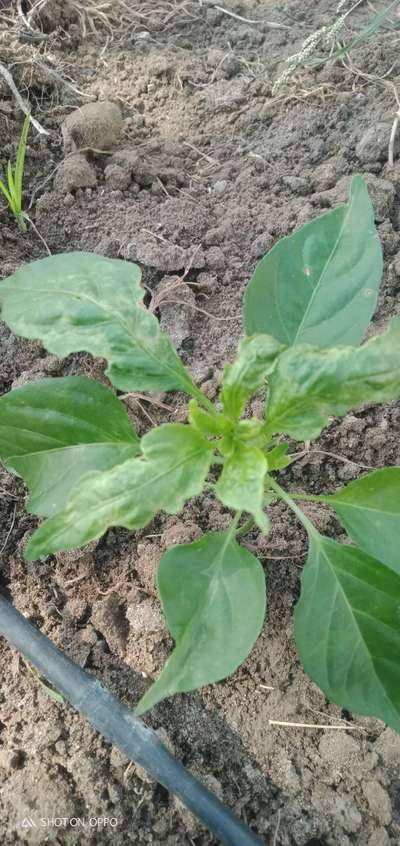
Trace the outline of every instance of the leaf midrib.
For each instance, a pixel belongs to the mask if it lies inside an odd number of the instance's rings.
[[[341,226],[337,238],[323,269],[319,279],[318,283],[314,288],[305,311],[304,313],[293,340],[292,345],[293,347],[295,345],[303,329],[303,325],[307,318],[316,296],[323,284],[325,276],[330,265],[343,235],[343,231],[347,222],[348,217],[352,210],[352,197],[345,208],[346,211],[343,217]]]
[[[158,482],[178,469],[186,463],[199,456],[205,454],[204,447],[186,455],[184,459],[182,459],[155,477],[147,478],[145,482],[135,488],[135,492],[142,490],[149,485],[153,486]],[[122,495],[120,494],[102,502],[101,508],[112,505],[119,500],[123,501],[132,496],[132,488]],[[127,461],[137,461],[143,464],[151,464],[151,459],[139,458],[131,458]],[[98,503],[91,508],[86,509],[84,517],[86,517],[94,511],[100,511]],[[56,539],[65,532],[65,526],[59,531],[52,535],[53,540]],[[126,462],[116,466],[120,469]],[[57,519],[57,515],[49,519]],[[96,473],[102,473],[102,471],[93,471]],[[70,507],[67,503],[66,508]],[[92,474],[91,470],[88,475]]]
[[[361,504],[353,503],[348,502],[347,500],[335,499],[335,495],[331,495],[333,496],[324,498],[331,504],[334,509],[336,507],[336,503],[340,506],[344,506],[350,508],[357,509],[361,511],[369,511],[373,513],[377,512],[376,513],[389,516],[400,516],[400,507],[398,511],[387,511],[382,508],[377,506],[373,507]]]
[[[348,409],[348,402],[353,403],[355,401],[348,398],[340,398],[322,397],[317,393],[310,392],[304,393],[297,398],[291,398],[290,404],[285,407],[283,411],[276,416],[272,416],[268,424],[274,424],[274,426],[281,421],[289,420],[293,420],[293,411],[296,413],[295,421],[305,405],[307,407],[309,399],[325,404],[335,401],[337,404],[342,403]],[[337,383],[337,389],[343,384],[346,385],[364,381],[365,382],[373,378],[385,376],[389,374],[397,372],[399,368],[397,368],[393,365],[390,369],[383,370],[373,374],[371,377],[355,377],[351,378],[345,377]],[[320,408],[314,409],[321,417],[340,416],[342,413],[338,411],[326,411]],[[363,400],[357,401],[351,407],[357,407],[367,402],[367,397]],[[385,402],[390,402],[392,401],[389,397]],[[279,378],[279,371],[277,370],[277,375]]]
[[[205,573],[209,570],[213,570],[213,575],[208,584],[202,600],[198,606],[198,612],[195,617],[190,619],[187,623],[181,635],[176,648],[185,651],[186,639],[191,637],[193,642],[193,633],[200,627],[203,617],[210,605],[210,600],[217,590],[217,586],[221,583],[220,575],[227,548],[232,540],[232,533],[228,530],[224,543],[214,561],[209,564],[208,568],[203,571]],[[182,678],[183,671],[187,669],[181,666],[181,672],[174,676],[177,679]],[[170,632],[174,638],[174,633],[171,627]],[[186,649],[190,650],[191,644],[190,642]]]
[[[316,532],[313,540],[318,544],[321,556],[323,556],[325,561],[332,573],[336,583],[338,592],[340,591],[342,598],[342,600],[347,608],[356,633],[372,666],[374,675],[377,683],[378,683],[383,695],[390,703],[391,707],[395,707],[392,702],[387,691],[385,689],[375,667],[375,661],[367,646],[357,623],[357,620],[343,587],[336,573],[335,567],[331,563],[327,554],[324,550],[324,544],[320,543],[318,533]]]
[[[111,306],[108,311],[124,329],[130,338],[133,339],[135,345],[144,353],[155,361],[158,365],[162,364],[162,368],[170,372],[175,378],[178,374],[180,381],[186,384],[191,383],[190,377],[186,375],[184,368],[172,345],[170,347],[182,368],[183,374],[178,367],[172,367],[168,362],[163,359],[159,358],[143,344],[143,340],[140,341],[126,324],[120,313],[115,311]],[[77,293],[57,288],[57,294],[63,294],[78,301],[84,299],[96,307],[104,311],[109,322],[108,314],[104,305],[89,296],[84,292]],[[41,289],[35,288],[35,294],[41,294],[54,295],[54,290]],[[18,293],[25,293],[32,297],[32,290],[22,288],[18,286]],[[134,308],[141,308],[136,299],[134,301]],[[143,306],[142,311],[146,317],[146,311]],[[160,336],[159,328],[156,334]]]

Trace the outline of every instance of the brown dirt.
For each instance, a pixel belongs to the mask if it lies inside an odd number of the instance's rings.
[[[250,25],[194,0],[172,6],[160,0],[148,17],[149,4],[130,4],[148,11],[135,27],[111,41],[100,17],[95,20],[100,42],[82,38],[82,20],[68,4],[51,3],[41,23],[51,38],[53,55],[76,88],[88,95],[117,102],[123,111],[122,137],[115,155],[86,154],[92,188],[72,190],[68,179],[53,183],[55,168],[63,161],[61,123],[85,98],[30,66],[33,48],[11,33],[0,41],[0,61],[20,50],[15,76],[29,91],[37,116],[51,134],[41,138],[31,131],[26,170],[26,198],[33,198],[31,215],[51,251],[88,250],[141,262],[147,284],[156,292],[190,265],[179,304],[161,306],[160,317],[196,378],[212,397],[225,359],[232,356],[241,333],[241,301],[244,287],[258,258],[278,239],[328,207],[343,201],[351,173],[363,172],[369,181],[387,264],[374,328],[399,311],[400,165],[390,172],[384,164],[394,102],[390,88],[337,66],[297,72],[295,84],[277,96],[271,96],[271,83],[283,58],[297,50],[303,37],[331,19],[333,3],[305,4],[299,0],[278,6],[266,0],[221,3],[244,17],[289,23],[290,31]],[[272,535],[267,540],[250,534],[248,542],[265,564],[269,585],[269,622],[247,661],[230,680],[159,705],[147,718],[185,764],[201,777],[269,843],[279,846],[383,846],[400,843],[400,739],[380,722],[341,712],[303,675],[292,640],[291,612],[298,593],[306,539],[284,508],[275,505]],[[162,516],[143,532],[111,531],[94,547],[27,566],[21,554],[36,520],[24,512],[24,486],[0,469],[0,588],[42,631],[132,707],[161,666],[172,645],[161,616],[154,588],[154,574],[160,554],[170,544],[196,538],[201,530],[224,527],[227,516],[208,494],[190,504],[179,518]],[[216,841],[158,785],[113,750],[70,709],[54,703],[16,655],[1,642],[0,737],[0,831],[2,844],[212,844]],[[313,450],[284,473],[287,486],[319,493],[358,476],[362,465],[400,464],[399,405],[364,409],[332,423]],[[65,363],[47,355],[39,345],[16,339],[1,325],[0,392],[42,375],[83,372],[99,376],[99,366],[87,356],[71,356]],[[46,254],[34,232],[22,238],[5,210],[1,208],[0,262],[4,277],[25,262]],[[390,80],[398,74],[398,40],[386,34],[352,55],[354,65],[380,77],[392,66]],[[21,122],[7,91],[1,87],[0,118],[1,159],[14,152]],[[132,415],[139,432],[149,427],[148,413],[156,422],[184,419],[183,398],[168,394],[169,411],[130,401]],[[83,834],[71,829],[39,827],[41,817],[116,817],[117,824]],[[343,732],[270,726],[270,720],[343,725]],[[313,518],[328,535],[340,536],[335,519],[313,507]],[[26,833],[18,825],[26,815],[39,823]],[[315,448],[359,462],[349,464]],[[361,6],[356,21],[363,22],[367,7]]]

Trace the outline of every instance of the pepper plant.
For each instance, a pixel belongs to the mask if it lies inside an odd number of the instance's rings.
[[[17,335],[41,340],[48,351],[60,357],[83,350],[107,360],[106,376],[117,391],[184,391],[190,398],[186,423],[165,423],[138,437],[116,392],[84,376],[42,379],[7,393],[0,400],[0,455],[6,467],[24,479],[29,489],[28,511],[45,519],[34,533],[25,551],[28,561],[89,543],[116,525],[132,530],[144,528],[160,510],[174,515],[207,484],[233,517],[228,530],[208,533],[194,543],[173,546],[162,558],[158,568],[158,590],[175,647],[161,674],[138,704],[139,714],[170,694],[192,690],[230,675],[247,656],[262,628],[266,604],[264,571],[257,559],[239,541],[253,525],[268,535],[268,508],[273,500],[283,500],[306,529],[310,544],[294,621],[296,643],[305,670],[329,698],[345,708],[383,719],[400,732],[400,467],[380,469],[359,478],[332,495],[320,496],[286,492],[276,475],[290,464],[288,437],[300,442],[317,438],[333,416],[341,416],[365,403],[390,401],[400,397],[400,318],[394,318],[384,331],[361,344],[376,306],[382,271],[382,255],[366,186],[360,175],[353,178],[349,202],[318,217],[291,236],[278,242],[257,267],[244,297],[244,332],[235,361],[225,366],[219,402],[213,404],[195,384],[154,315],[145,309],[138,266],[88,253],[61,254],[33,262],[0,283],[2,318]],[[321,535],[299,505],[300,500],[321,502],[332,508],[350,537],[344,545]],[[249,399],[262,391],[266,394],[264,419],[245,416]]]

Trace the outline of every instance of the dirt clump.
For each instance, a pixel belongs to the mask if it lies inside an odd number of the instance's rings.
[[[110,151],[117,145],[122,129],[123,121],[120,107],[116,103],[109,101],[100,101],[87,103],[67,116],[62,125],[62,134],[65,154],[86,148],[100,151]]]
[[[82,188],[92,188],[96,186],[97,180],[95,170],[82,153],[75,153],[66,158],[60,165],[57,171],[54,181],[54,189],[64,194],[68,194]]]

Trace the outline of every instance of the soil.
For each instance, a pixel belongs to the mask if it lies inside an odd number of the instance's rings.
[[[12,9],[9,31],[0,33],[0,60],[8,64],[48,135],[30,134],[25,177],[26,199],[34,224],[51,253],[81,249],[140,262],[146,283],[156,294],[186,272],[180,289],[158,309],[163,328],[170,331],[188,367],[210,397],[214,397],[224,361],[232,357],[242,332],[241,305],[243,290],[258,259],[282,236],[345,198],[351,173],[362,172],[369,182],[385,256],[384,282],[371,332],[379,330],[400,308],[400,165],[387,169],[387,147],[395,104],[392,89],[381,80],[395,81],[399,71],[397,37],[388,31],[351,53],[352,67],[334,64],[298,70],[290,86],[271,93],[285,58],[298,50],[304,37],[332,20],[334,3],[307,4],[300,0],[278,5],[268,0],[227,0],[220,6],[243,18],[265,22],[255,26],[198,0],[131,4],[137,25],[125,30],[99,15],[89,19],[72,4],[49,3],[35,23],[52,42],[27,40]],[[247,540],[268,573],[269,621],[246,663],[227,681],[162,703],[145,718],[172,750],[271,846],[385,846],[400,843],[400,738],[381,722],[351,714],[330,703],[301,670],[294,647],[291,617],[306,549],[304,533],[281,505],[273,506],[273,533],[266,539],[251,533]],[[170,544],[194,539],[204,530],[224,527],[229,517],[209,494],[191,502],[180,517],[161,516],[142,532],[110,531],[98,544],[27,565],[22,552],[37,520],[24,511],[25,490],[21,482],[0,469],[0,588],[16,607],[82,666],[89,670],[132,708],[162,665],[172,646],[156,596],[153,578],[160,555]],[[100,738],[73,710],[54,701],[16,653],[0,642],[0,832],[2,844],[211,844],[218,842],[162,788]],[[369,467],[400,464],[399,404],[366,408],[331,424],[319,441],[281,476],[288,488],[331,492]],[[0,392],[47,375],[85,372],[105,381],[100,364],[82,353],[59,362],[37,343],[14,338],[1,323]],[[0,251],[2,276],[47,253],[34,229],[22,237],[3,205],[0,212]],[[73,136],[73,152],[64,153],[63,141],[82,120],[68,118],[76,109],[98,100],[116,103],[116,126]],[[151,422],[185,419],[184,397],[170,394],[161,398],[167,409],[130,399],[128,403],[137,431],[146,432]],[[22,120],[8,89],[0,76],[0,141],[2,162],[14,154]],[[112,818],[85,833],[51,824],[52,818]],[[341,538],[334,517],[313,505],[309,511],[325,534]],[[351,20],[356,31],[365,23],[370,4],[361,4]],[[341,726],[338,730],[272,725],[270,721]],[[44,71],[34,58],[50,63],[69,84]],[[38,823],[27,831],[20,828],[24,816]],[[270,28],[270,20],[287,25],[287,29]],[[39,825],[40,818],[51,819],[47,829]]]

